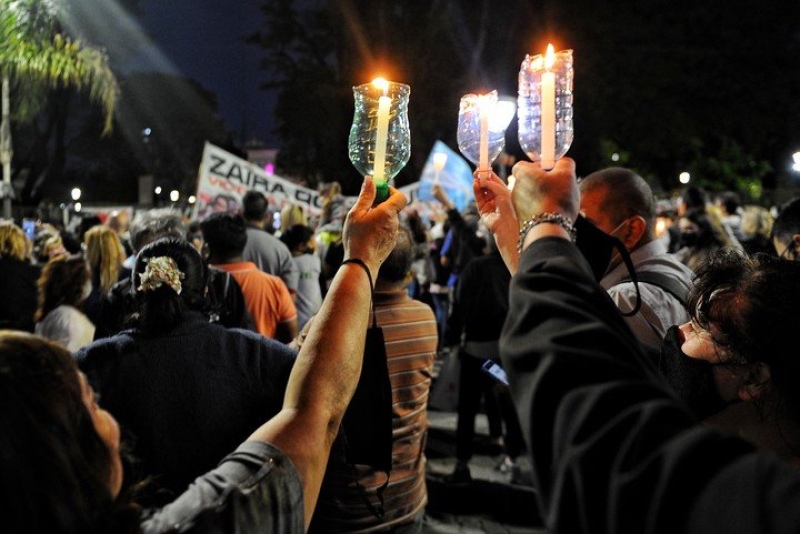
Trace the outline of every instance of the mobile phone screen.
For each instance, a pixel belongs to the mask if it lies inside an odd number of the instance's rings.
[[[486,359],[481,368],[487,373],[498,381],[507,386],[509,385],[508,381],[507,376],[503,368],[496,362],[490,359]]]
[[[23,230],[25,234],[29,240],[33,240],[35,238],[36,228],[36,224],[35,220],[29,219],[23,219]]]

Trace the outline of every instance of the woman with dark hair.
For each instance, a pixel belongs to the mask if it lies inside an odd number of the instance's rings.
[[[298,316],[298,328],[302,329],[308,321],[310,317],[317,313],[322,302],[322,291],[324,284],[322,277],[322,269],[320,257],[315,253],[316,245],[314,238],[314,230],[309,226],[297,224],[283,231],[280,237],[281,241],[286,244],[292,255],[292,260],[296,267],[299,274],[298,284],[295,304]]]
[[[296,351],[256,333],[210,323],[204,312],[207,269],[197,250],[185,240],[163,238],[146,246],[138,253],[132,280],[132,287],[138,318],[137,326],[111,337],[98,340],[76,354],[79,364],[110,410],[116,414],[132,444],[132,453],[141,463],[142,474],[154,478],[146,491],[151,503],[159,504],[171,499],[196,477],[213,468],[224,454],[232,450],[262,421],[279,411]]]
[[[13,409],[3,410],[4,415],[0,420],[0,448],[4,453],[1,466],[0,491],[4,524],[14,525],[15,532],[82,532],[89,533],[138,531],[138,514],[124,514],[124,498],[114,503],[122,487],[122,465],[119,453],[119,428],[112,416],[97,405],[83,378],[79,376],[74,360],[62,347],[36,336],[8,331],[0,331],[0,398],[4,406],[14,405]],[[136,521],[125,520],[127,515],[135,517]]]
[[[394,189],[388,200],[372,208],[376,190],[368,178],[344,228],[347,262],[336,275],[328,300],[324,302],[293,369],[281,412],[246,436],[244,442],[210,471],[195,480],[178,499],[163,507],[144,511],[122,487],[129,487],[120,456],[120,431],[115,419],[98,405],[97,397],[66,351],[45,339],[18,332],[0,331],[0,404],[14,408],[0,411],[0,509],[4,524],[12,525],[16,534],[51,532],[75,534],[118,532],[249,532],[300,533],[310,523],[332,443],[359,378],[371,302],[369,281],[393,247],[399,211],[405,204],[405,197]],[[170,264],[161,276],[153,265],[144,285],[172,291],[182,276]],[[207,386],[222,404],[227,389],[214,374],[207,376]],[[182,440],[181,428],[170,428],[166,435]],[[222,354],[218,362],[236,358],[236,353]],[[137,270],[137,289],[146,270]],[[248,376],[252,388],[259,379]],[[179,268],[182,259],[174,259]]]
[[[725,247],[741,248],[737,241],[732,238],[719,218],[714,212],[697,208],[692,208],[685,212],[679,219],[678,224],[680,231],[680,240],[681,246],[674,256],[680,261],[695,271],[703,264],[712,253]]]
[[[90,269],[84,258],[79,255],[53,257],[44,267],[38,282],[38,306],[35,316],[36,324],[35,333],[60,344],[72,353],[92,342],[95,330],[94,323],[83,313],[83,304],[92,290]]]

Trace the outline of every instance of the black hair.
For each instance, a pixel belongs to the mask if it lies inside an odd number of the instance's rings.
[[[717,197],[718,202],[724,209],[727,214],[736,214],[741,206],[741,200],[739,194],[733,191],[725,191],[718,194]]]
[[[38,289],[38,305],[34,320],[41,321],[51,311],[61,305],[66,305],[81,309],[84,299],[84,286],[90,279],[89,265],[82,255],[62,255],[55,257],[47,262],[43,268],[37,283]]]
[[[428,237],[427,230],[421,216],[415,211],[409,211],[406,221],[409,228],[411,230],[414,241],[419,244],[428,242]]]
[[[707,209],[708,196],[704,189],[698,186],[689,186],[681,193],[681,198],[687,210],[694,208],[704,211]]]
[[[264,194],[258,191],[250,190],[244,195],[242,200],[243,208],[242,215],[246,220],[257,221],[262,221],[266,214],[268,207],[268,203]]]
[[[773,390],[778,394],[796,422],[800,423],[800,388],[797,381],[800,376],[800,361],[789,348],[794,344],[794,330],[800,322],[800,262],[779,259],[767,254],[750,255],[735,248],[728,247],[715,252],[697,269],[688,304],[693,320],[706,330],[712,323],[718,327],[719,335],[714,341],[727,349],[738,363],[764,362],[769,365]]]
[[[245,223],[241,216],[225,212],[219,212],[211,214],[202,221],[200,227],[211,255],[219,259],[227,259],[241,254],[247,242],[247,231]]]
[[[791,240],[793,235],[800,233],[800,198],[795,198],[782,205],[776,218],[773,224],[770,236],[771,239],[778,239],[781,243],[786,243]]]
[[[205,303],[204,298],[207,274],[205,265],[198,251],[188,241],[171,238],[161,238],[147,245],[137,255],[132,281],[132,288],[139,315],[139,326],[146,334],[157,334],[165,332],[178,324],[185,310],[202,310]],[[183,275],[180,294],[173,288],[165,284],[153,289],[141,290],[141,275],[146,271],[148,258],[165,257],[172,258]]]
[[[68,533],[135,532],[139,530],[139,509],[123,497],[113,500],[109,486],[113,460],[109,448],[96,431],[90,414],[84,404],[75,361],[65,349],[42,338],[21,332],[0,331],[0,405],[5,407],[0,413],[0,496],[3,503],[3,524],[14,525],[14,532],[23,533],[57,532]]]
[[[314,230],[309,226],[298,224],[299,225],[294,225],[282,233],[280,237],[281,241],[286,244],[290,251],[300,250],[302,246],[306,244],[311,239],[314,234]]]

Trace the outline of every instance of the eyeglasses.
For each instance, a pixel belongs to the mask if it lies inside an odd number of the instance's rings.
[[[795,261],[797,260],[797,244],[795,241],[791,241],[789,245],[786,246],[779,256],[780,259]],[[788,255],[791,254],[791,257]]]

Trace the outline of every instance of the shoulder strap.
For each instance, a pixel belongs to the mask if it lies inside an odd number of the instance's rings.
[[[656,286],[669,293],[681,302],[686,307],[688,296],[688,290],[673,277],[665,273],[654,271],[636,272],[638,282],[642,282]],[[626,277],[618,283],[630,282],[634,281],[630,277]]]

